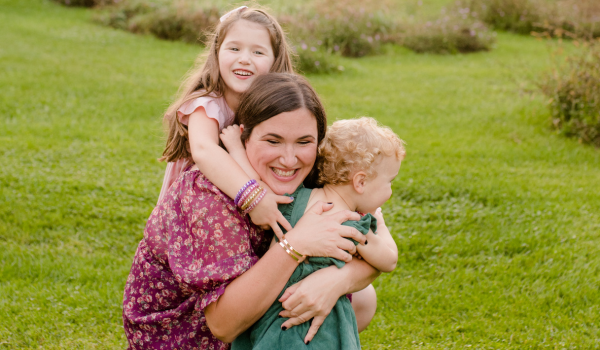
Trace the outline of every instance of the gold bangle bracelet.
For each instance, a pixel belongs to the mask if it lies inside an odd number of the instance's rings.
[[[294,249],[285,238],[283,240],[279,242],[280,246],[293,258],[299,263],[303,262],[304,261],[306,257]]]
[[[246,200],[241,207],[242,211],[244,211],[249,206],[262,190],[262,187],[258,187],[258,188],[254,190]]]

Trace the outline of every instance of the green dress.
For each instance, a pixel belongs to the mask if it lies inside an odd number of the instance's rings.
[[[338,349],[349,350],[360,349],[360,343],[355,315],[349,300],[345,295],[338,300],[313,339],[308,345],[304,344],[304,339],[310,327],[310,321],[283,331],[280,326],[288,319],[278,317],[279,313],[284,310],[281,303],[276,300],[263,316],[256,323],[237,338],[232,345],[232,350],[264,350],[283,349],[287,350],[306,349],[324,349],[329,350]],[[344,266],[344,262],[333,258],[315,257],[309,257],[305,262],[298,265],[277,299],[281,297],[287,288],[303,279],[315,271],[334,265],[340,268]],[[303,215],[307,205],[312,190],[305,188],[301,185],[292,195],[296,199],[290,204],[280,204],[279,209],[293,227]],[[343,225],[354,227],[366,235],[370,228],[374,233],[376,229],[376,220],[371,214],[367,214],[358,221],[345,221]]]

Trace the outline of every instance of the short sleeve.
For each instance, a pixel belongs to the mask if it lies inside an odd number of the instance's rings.
[[[242,216],[234,205],[232,200],[227,197],[202,175],[197,171],[195,181],[190,181],[181,188],[180,197],[181,198],[179,215],[185,219],[185,223],[177,229],[173,227],[169,229],[168,245],[169,265],[177,281],[186,285],[189,289],[199,292],[199,298],[196,302],[196,309],[202,310],[209,304],[217,300],[224,292],[227,285],[236,278],[246,271],[258,261],[258,257],[253,247],[253,240],[260,232],[250,224],[246,217]]]
[[[189,116],[199,108],[204,108],[207,116],[217,121],[219,126],[219,131],[233,123],[233,114],[226,105],[224,98],[220,97],[207,96],[203,96],[188,101],[181,106],[177,111],[178,118],[181,123],[188,126],[189,120]]]

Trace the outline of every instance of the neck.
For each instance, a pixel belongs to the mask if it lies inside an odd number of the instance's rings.
[[[233,92],[228,89],[225,90],[224,97],[226,102],[229,107],[234,113],[237,112],[237,108],[239,107],[240,98],[240,94]]]
[[[352,211],[356,211],[357,207],[356,201],[355,201],[351,191],[353,190],[349,185],[340,185],[326,185],[322,188],[327,198],[335,203],[341,204],[343,203],[348,209]]]

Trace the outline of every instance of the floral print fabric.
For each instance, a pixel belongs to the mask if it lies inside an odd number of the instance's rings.
[[[222,350],[230,348],[230,344],[223,343],[213,336],[206,324],[204,310],[207,305],[217,300],[230,282],[254,265],[267,250],[271,239],[239,212],[233,201],[215,186],[198,170],[191,170],[183,173],[173,184],[162,201],[156,206],[147,222],[143,238],[138,247],[125,288],[123,307],[124,326],[130,349],[163,349],[194,350],[198,349]]]

